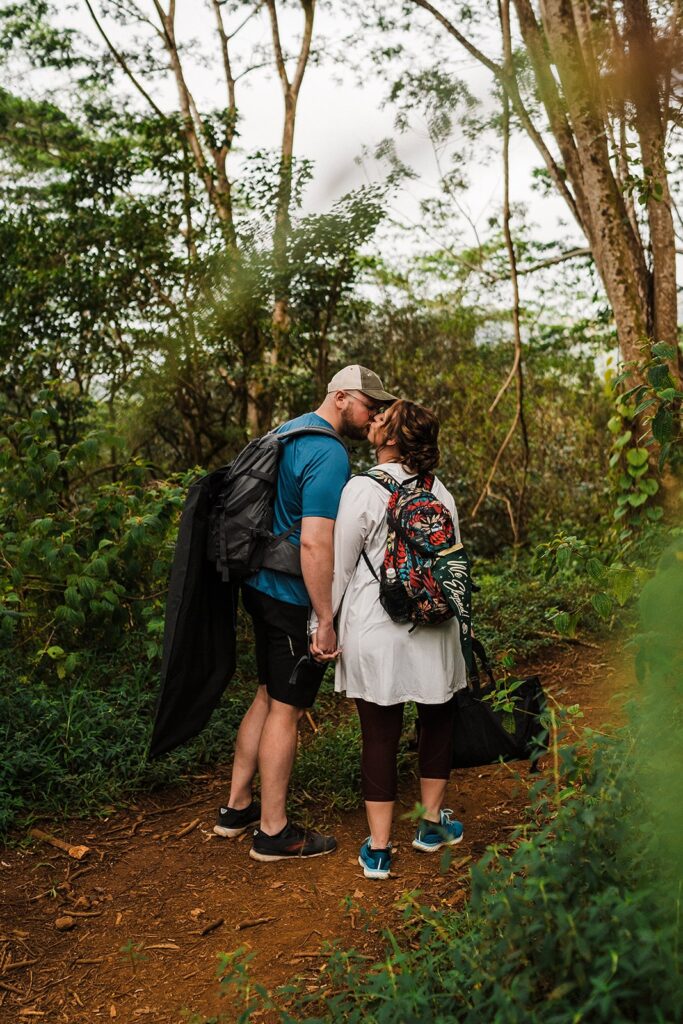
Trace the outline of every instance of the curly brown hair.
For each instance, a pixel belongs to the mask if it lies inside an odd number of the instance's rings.
[[[440,451],[438,446],[439,420],[429,409],[407,400],[397,400],[387,410],[383,425],[386,439],[395,441],[401,461],[407,468],[419,474],[424,474],[436,468],[440,460]]]

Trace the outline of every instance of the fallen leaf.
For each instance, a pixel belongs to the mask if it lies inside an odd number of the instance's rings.
[[[72,929],[76,926],[76,922],[72,916],[65,916],[56,919],[55,924],[56,929],[60,931],[67,931]]]
[[[122,918],[122,913],[118,912],[116,916],[115,922],[115,926],[119,926],[121,924]]]
[[[364,897],[364,893],[360,890],[356,889],[353,894],[353,898],[355,899],[359,899]]]
[[[117,1016],[117,1012],[116,1008],[114,1004],[111,1004],[109,1012],[109,1014],[111,1018],[115,1018]]]
[[[190,916],[195,919],[204,914],[205,913],[204,909],[200,908],[195,908],[190,912]]]

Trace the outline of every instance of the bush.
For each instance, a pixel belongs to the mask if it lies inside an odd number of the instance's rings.
[[[641,689],[631,711],[631,724],[612,737],[588,733],[577,746],[560,746],[552,715],[551,767],[532,792],[531,824],[516,831],[505,849],[491,848],[471,870],[471,898],[462,912],[421,906],[415,893],[403,895],[404,926],[395,933],[386,931],[385,959],[368,969],[364,958],[352,951],[333,949],[316,993],[296,984],[282,992],[292,1009],[285,1010],[263,990],[253,989],[241,951],[222,957],[223,989],[231,1001],[230,1020],[247,1021],[256,1008],[266,1009],[283,1024],[305,1019],[312,1024],[333,1024],[340,1019],[351,1024],[482,1024],[565,1024],[569,1022],[661,1024],[683,1020],[680,905],[683,888],[683,742],[683,641],[679,613],[683,592],[683,537],[677,535],[639,597],[642,631],[632,639]]]
[[[305,1020],[312,1024],[332,1024],[340,1020],[354,1024],[443,1024],[449,1020],[462,1024],[565,1024],[587,1020],[594,1024],[639,1021],[649,1024],[681,1020],[682,994],[680,978],[680,858],[663,860],[648,801],[639,788],[630,734],[611,739],[593,737],[590,756],[574,747],[561,750],[562,772],[538,784],[531,814],[544,822],[536,832],[524,828],[514,835],[507,852],[491,848],[472,870],[472,896],[464,912],[421,907],[415,893],[403,894],[404,924],[398,933],[386,932],[386,958],[368,970],[365,959],[352,951],[333,950],[315,994],[295,986],[293,1008],[287,1011],[251,983],[238,953],[224,957],[222,989],[241,1013],[213,1019],[247,1021],[254,1009],[268,1007],[282,1024]]]
[[[117,468],[118,482],[107,482],[98,463],[104,444],[119,445],[119,440],[98,429],[85,430],[80,440],[59,446],[54,440],[59,424],[58,406],[50,389],[42,393],[43,405],[33,411],[29,419],[13,422],[0,449],[0,530],[2,537],[2,559],[0,563],[0,639],[21,649],[22,657],[39,666],[42,677],[57,675],[61,679],[73,673],[89,652],[115,649],[130,632],[148,632],[147,656],[158,655],[163,624],[163,599],[172,555],[175,529],[187,482],[179,479],[155,481],[145,465],[127,461]]]
[[[231,758],[237,728],[254,692],[252,687],[233,682],[207,727],[197,739],[157,761],[147,761],[147,750],[159,680],[157,663],[148,663],[133,644],[107,657],[89,657],[81,666],[77,676],[67,682],[36,682],[27,673],[17,672],[16,660],[0,662],[0,742],[4,753],[0,763],[0,838],[6,838],[11,826],[32,815],[56,817],[66,814],[96,812],[111,804],[130,798],[134,793],[181,781],[194,767]]]

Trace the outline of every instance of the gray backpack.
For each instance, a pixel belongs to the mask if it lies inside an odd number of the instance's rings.
[[[272,532],[279,463],[283,447],[292,438],[307,435],[327,435],[345,447],[341,438],[333,429],[311,426],[278,432],[273,431],[249,442],[230,464],[212,475],[221,475],[217,497],[210,510],[207,539],[207,556],[225,581],[241,581],[264,567],[296,576],[301,576],[299,547],[288,540],[301,524],[299,519],[284,533],[276,536]]]

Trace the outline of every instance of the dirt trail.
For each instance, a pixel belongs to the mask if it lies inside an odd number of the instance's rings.
[[[419,854],[410,846],[412,824],[400,821],[396,831],[395,877],[383,884],[365,880],[357,862],[358,846],[367,833],[363,812],[344,815],[334,830],[340,849],[333,855],[304,862],[260,864],[248,858],[248,841],[221,840],[211,832],[217,804],[224,798],[228,768],[195,780],[191,788],[144,799],[104,821],[72,821],[58,832],[63,839],[90,847],[90,854],[80,862],[40,841],[29,849],[6,849],[0,859],[0,1022],[11,1024],[33,1020],[61,1024],[86,1024],[107,1019],[126,1024],[175,1024],[185,1019],[183,1009],[209,1014],[221,1011],[231,1020],[230,1006],[219,1000],[215,978],[216,955],[244,945],[254,952],[252,976],[270,989],[302,974],[313,989],[322,961],[320,945],[335,938],[373,958],[381,950],[380,929],[397,917],[392,903],[405,890],[419,889],[426,904],[458,906],[467,896],[468,866],[492,843],[502,843],[521,820],[526,799],[526,769],[503,765],[455,772],[446,801],[465,825],[465,836],[446,875],[439,874],[437,858]],[[549,654],[533,667],[562,702],[581,704],[587,724],[596,729],[616,718],[613,695],[622,688],[623,675],[609,667],[603,649],[576,647]],[[412,786],[402,794],[403,811],[412,808],[417,793]],[[67,916],[75,923],[69,930],[59,931],[56,922]],[[350,894],[361,909],[349,910],[343,899]]]

